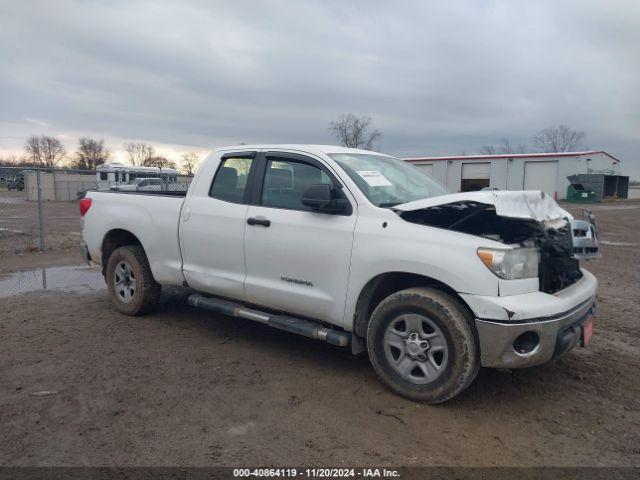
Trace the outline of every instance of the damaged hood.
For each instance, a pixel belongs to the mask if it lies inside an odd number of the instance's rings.
[[[478,191],[445,195],[418,200],[395,206],[393,210],[401,212],[407,212],[461,202],[475,202],[494,206],[497,215],[505,217],[526,219],[530,219],[545,223],[550,226],[555,223],[564,224],[564,219],[574,219],[567,211],[561,208],[553,198],[541,191]]]

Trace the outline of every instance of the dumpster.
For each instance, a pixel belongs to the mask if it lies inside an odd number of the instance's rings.
[[[576,175],[572,175],[567,177],[570,183],[570,184],[567,188],[566,197],[566,201],[574,203],[592,203],[596,201],[596,195],[594,191],[585,189],[583,185],[578,181],[578,177]]]

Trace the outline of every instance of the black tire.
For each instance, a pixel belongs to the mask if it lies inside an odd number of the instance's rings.
[[[432,404],[444,402],[458,395],[472,383],[478,372],[480,364],[477,334],[471,316],[455,297],[436,289],[417,287],[396,292],[385,299],[376,307],[369,322],[367,334],[367,346],[370,360],[377,374],[383,383],[394,392],[409,399]],[[439,357],[443,363],[437,368],[437,360],[430,357],[420,363],[409,355],[415,355],[417,351],[409,351],[408,347],[398,355],[398,360],[394,359],[395,353],[401,350],[386,339],[395,341],[397,329],[402,328],[403,318],[411,319],[411,325],[417,318],[421,331],[437,332],[433,328],[440,330],[435,334],[443,344],[439,349],[447,354],[441,353]],[[421,366],[433,372],[433,380],[423,372],[423,379],[412,376],[422,372]],[[420,352],[424,356],[428,356],[429,343],[425,342],[427,350]],[[424,365],[431,360],[434,362],[434,368]],[[430,323],[425,325],[420,319],[427,318]],[[404,371],[400,366],[400,360],[404,362]],[[411,372],[407,378],[407,365]],[[406,345],[407,340],[401,340],[401,344]],[[408,336],[409,327],[406,330]]]
[[[105,278],[113,305],[121,313],[134,316],[149,313],[157,304],[160,298],[161,286],[154,279],[145,253],[142,247],[133,245],[121,247],[113,251],[107,263]],[[125,300],[122,294],[117,291],[116,282],[116,269],[124,265],[128,265],[132,274],[130,279],[135,280],[135,287],[129,301]]]

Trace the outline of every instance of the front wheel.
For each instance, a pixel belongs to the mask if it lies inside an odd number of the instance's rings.
[[[394,293],[382,301],[373,312],[368,329],[367,338],[369,357],[376,372],[384,384],[397,394],[413,400],[429,403],[441,403],[456,396],[469,386],[475,378],[479,369],[479,352],[477,339],[470,316],[457,299],[441,291],[430,288],[411,288]]]
[[[113,251],[107,264],[105,277],[113,305],[119,312],[129,315],[141,315],[150,311],[155,307],[159,300],[161,291],[161,287],[154,279],[145,253],[142,247],[134,245],[121,247]]]

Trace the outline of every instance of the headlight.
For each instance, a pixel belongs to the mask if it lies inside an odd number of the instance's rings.
[[[495,274],[499,277],[505,279],[514,279],[533,278],[538,276],[538,265],[540,260],[540,256],[538,250],[534,248],[496,249],[484,248],[478,248],[477,254],[484,264]]]

